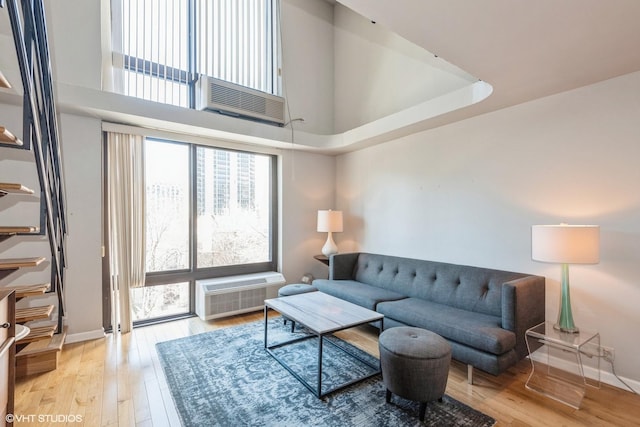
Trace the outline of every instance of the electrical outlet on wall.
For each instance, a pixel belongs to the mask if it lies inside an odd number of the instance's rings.
[[[603,359],[608,361],[613,362],[615,358],[615,353],[613,348],[604,346],[600,346],[600,355]]]

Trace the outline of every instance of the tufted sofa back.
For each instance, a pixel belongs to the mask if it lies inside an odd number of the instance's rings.
[[[393,290],[408,296],[419,298],[474,312],[497,316],[501,316],[502,302],[502,285],[507,282],[528,276],[525,274],[468,266],[366,253],[360,253],[354,267],[353,276],[354,280],[382,288]]]

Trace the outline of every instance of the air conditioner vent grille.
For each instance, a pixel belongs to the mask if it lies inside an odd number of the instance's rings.
[[[207,312],[209,316],[213,316],[232,312],[236,312],[240,310],[255,307],[259,307],[264,304],[264,301],[266,297],[266,288],[259,288],[246,291],[235,292],[219,295],[209,300],[209,306]]]
[[[284,120],[282,104],[280,100],[272,100],[256,94],[240,91],[234,88],[224,86],[220,84],[212,83],[210,86],[210,100],[214,103],[238,109],[249,111],[281,120]]]
[[[257,310],[261,310],[264,306],[264,299],[277,297],[277,290],[286,283],[282,273],[272,272],[259,273],[201,280],[196,281],[196,291],[195,312],[201,319],[206,320]]]
[[[263,120],[280,124],[284,124],[284,99],[280,97],[208,76],[201,76],[197,83],[197,109],[215,111],[245,117]]]
[[[224,289],[243,286],[250,285],[254,285],[267,283],[267,280],[264,278],[252,278],[252,279],[233,281],[235,282],[225,283],[209,284],[204,286],[204,289],[208,292],[216,290]]]

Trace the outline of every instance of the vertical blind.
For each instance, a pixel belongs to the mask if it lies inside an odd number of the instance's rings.
[[[278,75],[279,59],[277,16],[278,0],[112,0],[112,15],[114,87],[117,92],[145,99],[187,107],[192,106],[192,87],[199,75],[210,76],[276,95],[281,95]]]
[[[273,83],[274,65],[273,61],[274,53],[274,24],[272,2],[263,0],[198,0],[196,4],[196,14],[199,18],[197,25],[198,30],[198,41],[201,45],[197,51],[197,68],[199,73],[211,76],[252,88],[277,95]]]

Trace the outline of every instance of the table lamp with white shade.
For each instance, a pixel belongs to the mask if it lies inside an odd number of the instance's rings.
[[[558,225],[532,225],[532,259],[537,261],[561,264],[562,268],[561,295],[559,315],[554,328],[563,332],[578,333],[579,329],[574,323],[571,309],[568,264],[595,264],[599,262],[599,226],[593,225],[575,225],[562,224]]]
[[[332,234],[334,232],[343,232],[343,220],[342,211],[324,210],[319,210],[317,216],[317,232],[327,232],[328,234],[326,242],[322,249],[323,254],[328,257],[339,252],[336,244],[333,239]]]

